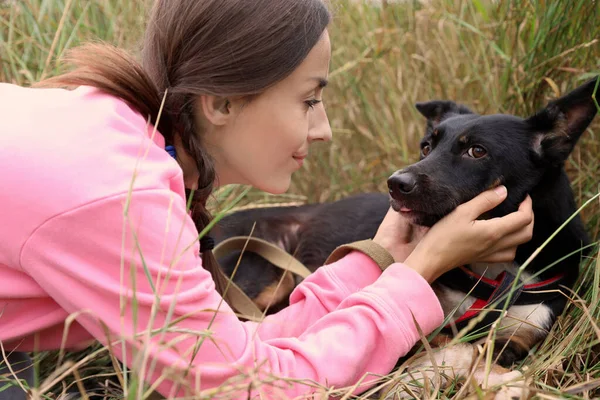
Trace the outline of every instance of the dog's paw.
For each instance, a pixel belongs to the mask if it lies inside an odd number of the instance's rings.
[[[484,389],[487,388],[500,387],[495,393],[493,398],[496,400],[524,400],[530,398],[530,391],[521,372],[517,371],[509,371],[511,372],[499,373],[491,373],[487,378],[487,382],[483,380],[483,376],[478,378],[484,382],[485,382]]]
[[[530,397],[528,389],[524,388],[513,387],[509,387],[505,386],[497,392],[494,396],[494,400],[525,400]]]

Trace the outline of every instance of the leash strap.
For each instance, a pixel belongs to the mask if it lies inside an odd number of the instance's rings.
[[[213,253],[216,257],[221,257],[230,252],[236,250],[243,250],[250,251],[258,254],[271,263],[283,270],[291,272],[305,278],[309,276],[312,272],[298,260],[281,248],[271,243],[259,238],[243,236],[235,236],[227,239],[220,243],[214,248]]]
[[[254,252],[282,270],[291,272],[305,278],[311,274],[311,271],[298,260],[281,248],[269,242],[258,238],[246,236],[235,236],[218,243],[212,251],[216,259],[236,250],[242,250]],[[245,318],[256,321],[260,321],[263,317],[263,313],[238,285],[219,268],[220,274],[224,277],[226,281],[230,281],[227,291],[227,298],[230,305],[233,308]]]

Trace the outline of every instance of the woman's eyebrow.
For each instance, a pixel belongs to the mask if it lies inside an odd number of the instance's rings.
[[[318,82],[318,86],[319,88],[323,88],[327,86],[328,84],[328,80],[324,78],[320,77],[315,77],[311,79],[314,80]]]

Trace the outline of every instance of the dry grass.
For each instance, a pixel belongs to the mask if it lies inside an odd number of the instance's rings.
[[[238,206],[335,200],[357,192],[385,190],[385,179],[395,170],[416,160],[419,139],[425,124],[413,106],[416,101],[438,98],[457,100],[482,113],[508,112],[526,116],[546,101],[572,88],[600,70],[600,5],[597,1],[581,0],[559,2],[518,0],[501,2],[436,0],[424,5],[411,1],[375,6],[354,1],[334,1],[335,17],[331,30],[333,45],[331,85],[326,92],[326,104],[334,132],[334,142],[315,149],[302,171],[294,177],[292,190],[285,196],[269,196],[251,189]],[[25,0],[0,3],[0,80],[26,85],[60,71],[56,58],[68,48],[88,39],[100,38],[134,50],[142,28],[145,8],[143,1],[92,0],[84,2],[65,0]],[[546,340],[520,366],[540,398],[588,399],[600,396],[600,258],[597,245],[589,258],[581,263],[583,273],[577,292],[570,295],[570,304]],[[600,117],[584,136],[567,165],[579,205],[599,194],[600,160]],[[110,355],[102,349],[92,349],[85,353],[68,354],[75,360],[89,359],[77,367],[62,361],[67,373],[53,387],[88,376],[110,373]],[[600,204],[596,199],[581,212],[592,238],[598,240],[600,228]],[[227,187],[216,193],[212,208],[217,212],[247,188]],[[39,354],[42,380],[54,371],[57,353]],[[459,385],[445,392],[434,393],[432,398],[450,398],[459,390]],[[115,387],[115,397],[120,397],[121,387]]]

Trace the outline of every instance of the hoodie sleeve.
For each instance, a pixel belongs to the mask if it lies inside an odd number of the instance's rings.
[[[35,230],[23,247],[20,260],[23,268],[61,307],[75,316],[80,324],[102,343],[111,345],[115,355],[164,396],[208,394],[226,390],[236,398],[247,398],[249,392],[266,394],[267,398],[305,395],[314,391],[314,384],[342,388],[365,382],[354,391],[363,392],[373,382],[363,377],[389,373],[399,357],[407,353],[418,340],[417,322],[426,335],[443,321],[442,309],[429,284],[417,273],[401,264],[393,264],[381,274],[370,259],[359,253],[353,253],[315,273],[294,291],[291,308],[269,317],[261,324],[240,321],[215,290],[210,274],[201,267],[196,228],[186,212],[184,200],[169,189],[143,189],[102,198],[50,218]]]
[[[290,305],[276,314],[267,316],[261,323],[257,324],[258,334],[264,339],[280,337],[297,337],[311,324],[326,314],[336,309],[345,298],[373,283],[381,276],[381,269],[371,258],[361,252],[353,251],[342,259],[329,265],[321,267],[301,282],[290,295]]]

